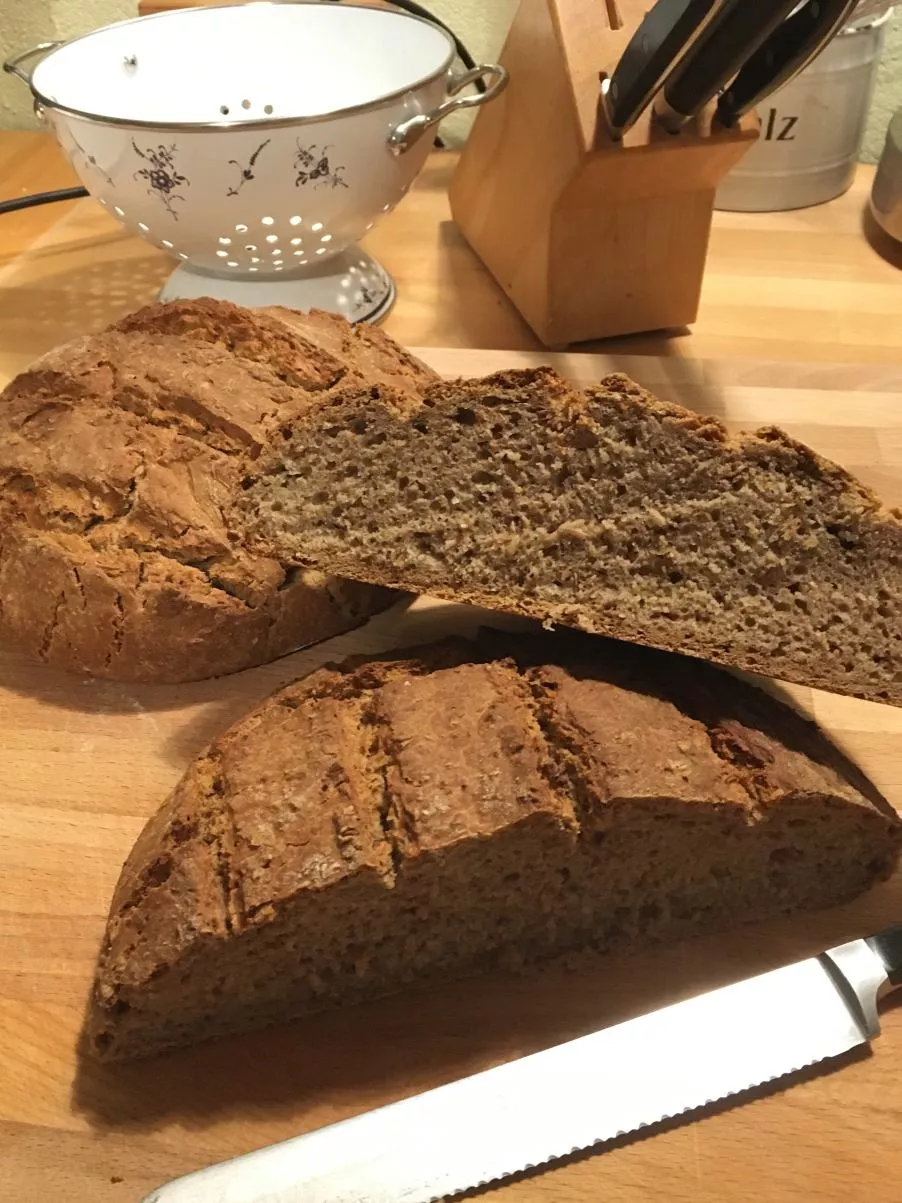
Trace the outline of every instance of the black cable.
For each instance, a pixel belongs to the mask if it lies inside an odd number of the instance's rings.
[[[89,191],[82,187],[73,187],[52,191],[33,194],[20,198],[0,202],[0,215],[54,202],[76,199],[89,196]],[[414,0],[388,0],[396,7],[412,15],[431,22],[446,32],[453,40],[457,55],[467,69],[472,70],[476,65],[475,61],[465,45],[448,25]],[[486,85],[483,79],[479,78],[473,82],[479,92],[485,92]],[[441,149],[445,145],[437,137],[434,144]]]
[[[413,0],[388,0],[394,6],[407,12],[411,15],[427,20],[444,30],[453,40],[457,55],[466,68],[473,69],[477,66],[475,61],[465,45],[448,25]],[[474,86],[482,93],[486,90],[486,83],[481,78],[474,81]]]
[[[474,69],[476,65],[475,61],[465,45],[448,25],[414,0],[388,0],[392,5],[412,15],[426,20],[436,25],[445,31],[453,40],[458,57],[467,69]],[[479,92],[485,92],[486,85],[482,77],[474,80],[474,85]],[[445,144],[439,135],[434,140],[434,146],[438,149],[445,149]]]
[[[475,61],[465,45],[450,26],[414,0],[388,0],[392,5],[412,15],[428,21],[439,27],[451,37],[458,57],[467,69],[471,70],[476,67]],[[477,78],[473,84],[479,92],[484,93],[486,89],[485,81],[481,78]],[[438,135],[434,141],[434,146],[439,149],[445,149],[445,144]]]
[[[71,187],[52,191],[31,194],[20,198],[0,202],[0,214],[22,210],[39,205],[85,197],[90,194],[85,187]]]
[[[457,55],[465,66],[469,69],[474,69],[476,65],[475,61],[465,45],[450,26],[414,0],[387,0],[394,6],[414,16],[424,19],[439,27],[451,37],[454,43]],[[480,92],[484,92],[486,88],[485,82],[481,79],[474,81],[474,85]],[[342,0],[331,0],[338,3]]]

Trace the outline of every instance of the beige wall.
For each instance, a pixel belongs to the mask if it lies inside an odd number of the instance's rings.
[[[0,54],[5,58],[14,51],[42,41],[68,37],[112,21],[132,16],[136,10],[136,0],[0,0]],[[477,58],[490,57],[497,52],[518,0],[421,0],[425,5],[454,27]],[[865,145],[865,157],[872,160],[879,155],[887,123],[893,112],[902,105],[902,10],[901,6],[888,33]],[[19,81],[0,74],[0,127],[30,126],[32,120],[27,90]]]
[[[0,0],[0,57],[5,59],[13,53],[41,42],[65,38],[135,14],[137,0]],[[6,74],[0,74],[0,127],[27,127],[34,124],[28,90],[20,81]]]

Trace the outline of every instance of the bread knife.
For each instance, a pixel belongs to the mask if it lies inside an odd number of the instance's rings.
[[[431,1203],[494,1182],[661,1121],[687,1113],[867,1045],[879,1032],[878,1000],[902,982],[902,925],[869,938],[852,941],[809,959],[713,991],[404,1100],[177,1179],[151,1193],[143,1203]]]
[[[729,126],[773,92],[787,84],[813,60],[846,22],[857,5],[857,0],[809,0],[782,24],[748,60],[718,102],[717,115],[721,124]]]
[[[618,138],[632,126],[653,98],[668,74],[725,0],[659,0],[645,16],[628,44],[611,76],[602,80],[602,109],[612,133]]]
[[[665,129],[675,133],[700,112],[715,95],[729,85],[742,67],[770,36],[796,6],[799,0],[728,0],[727,4],[716,14],[675,69],[670,73],[655,102],[655,114]]]

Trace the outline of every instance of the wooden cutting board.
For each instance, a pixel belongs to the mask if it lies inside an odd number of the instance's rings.
[[[72,1203],[133,1202],[164,1179],[442,1082],[902,919],[902,874],[853,905],[821,915],[759,926],[670,948],[608,958],[578,971],[555,970],[525,978],[492,977],[309,1020],[124,1068],[100,1068],[77,1061],[75,1043],[108,903],[122,862],[144,822],[206,742],[272,690],[328,659],[472,628],[480,619],[476,611],[424,601],[381,617],[359,632],[225,680],[174,687],[136,687],[65,676],[8,651],[0,657],[0,1199],[28,1203],[57,1198]],[[514,1203],[648,1203],[743,1203],[747,1200],[898,1203],[902,1173],[902,1006],[890,1011],[872,1054],[779,1094],[508,1184],[497,1195]],[[902,505],[902,367],[861,367],[429,350],[420,353],[444,373],[471,374],[552,358],[562,372],[583,381],[622,369],[658,393],[743,427],[776,422],[856,473],[892,504]],[[902,810],[902,710],[792,688],[792,693]]]

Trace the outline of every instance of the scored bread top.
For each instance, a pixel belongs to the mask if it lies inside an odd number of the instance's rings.
[[[891,805],[815,726],[780,702],[721,670],[686,658],[602,639],[563,634],[530,637],[484,632],[477,643],[454,639],[380,658],[328,666],[277,693],[219,738],[191,767],[169,800],[148,824],[128,858],[113,899],[97,977],[98,1006],[112,1006],[123,990],[141,989],[207,938],[227,939],[278,918],[280,907],[301,892],[326,890],[363,875],[385,888],[462,842],[487,839],[539,813],[579,835],[606,829],[624,803],[680,804],[689,823],[696,808],[733,808],[751,826],[778,819],[783,806],[800,800],[856,809],[884,830],[885,872],[892,860],[902,827]]]
[[[254,312],[223,302],[205,299],[148,306],[96,334],[55,349],[10,383],[0,399],[0,631],[30,653],[62,667],[120,679],[171,681],[217,675],[267,660],[297,646],[344,630],[388,602],[389,593],[314,571],[291,569],[274,558],[249,552],[229,538],[222,514],[250,463],[266,449],[278,428],[339,383],[390,383],[394,389],[423,389],[436,377],[379,331],[362,331],[331,315],[274,310]]]

